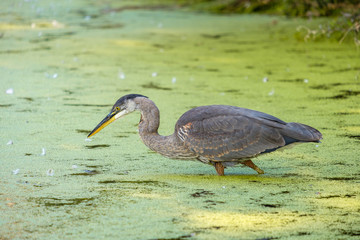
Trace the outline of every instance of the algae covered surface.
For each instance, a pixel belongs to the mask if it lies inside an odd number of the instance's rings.
[[[313,20],[291,19],[276,16],[242,15],[218,16],[166,8],[162,5],[145,5],[141,2],[95,1],[78,1],[7,0],[0,3],[0,130],[0,239],[298,239],[358,239],[360,235],[360,176],[359,155],[360,133],[360,52],[354,45],[330,40],[314,41],[302,41],[307,33],[295,31],[300,26],[317,26],[328,19]],[[213,167],[194,161],[169,160],[148,150],[141,142],[137,133],[138,113],[133,113],[107,127],[88,141],[85,137],[109,111],[113,103],[121,96],[130,93],[138,93],[148,96],[157,104],[161,112],[160,134],[172,134],[177,119],[187,110],[195,106],[215,104],[235,105],[269,113],[285,121],[296,121],[315,127],[323,133],[322,143],[307,144],[256,158],[254,162],[266,172],[258,176],[252,169],[237,167],[226,169],[226,177],[217,177]]]

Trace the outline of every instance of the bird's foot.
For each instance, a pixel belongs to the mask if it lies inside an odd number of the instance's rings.
[[[219,176],[224,176],[224,167],[221,162],[216,162],[215,161],[214,166]]]
[[[242,162],[242,164],[251,168],[257,172],[259,174],[264,174],[264,171],[257,166],[250,160],[245,160],[247,161]]]

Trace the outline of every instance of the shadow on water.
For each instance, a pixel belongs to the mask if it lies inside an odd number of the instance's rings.
[[[197,175],[193,174],[183,174],[163,175],[159,178],[171,181],[190,182],[211,182],[214,184],[220,185],[226,183],[232,183],[236,184],[245,183],[253,183],[257,184],[272,183],[276,184],[277,183],[281,184],[286,183],[295,183],[299,181],[298,177],[302,177],[304,175],[294,174],[269,175],[267,174],[248,174],[234,173],[232,174],[228,173],[224,176],[219,176],[215,174],[208,174],[210,175],[201,174]]]

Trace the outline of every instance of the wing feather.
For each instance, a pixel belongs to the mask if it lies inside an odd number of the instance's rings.
[[[270,115],[252,110],[228,106],[216,105],[218,106],[211,106],[199,107],[191,110],[184,114],[179,120],[176,126],[176,131],[178,136],[188,148],[200,156],[210,159],[222,161],[226,161],[244,158],[250,158],[269,149],[280,147],[285,145],[285,141],[279,131],[286,123]]]

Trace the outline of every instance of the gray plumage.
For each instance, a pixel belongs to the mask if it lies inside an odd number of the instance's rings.
[[[268,153],[294,143],[309,142],[318,142],[322,137],[321,133],[317,130],[307,125],[292,122],[288,123],[268,114],[248,109],[233,106],[219,105],[202,106],[189,110],[180,117],[175,126],[175,130],[173,134],[169,136],[162,136],[158,134],[159,121],[160,117],[158,108],[151,100],[144,96],[135,94],[131,94],[120,98],[115,104],[110,113],[89,135],[90,137],[97,132],[99,127],[111,116],[115,115],[122,111],[121,116],[138,109],[141,113],[141,120],[139,124],[139,133],[144,143],[151,149],[169,158],[184,159],[196,159],[214,166],[219,175],[224,175],[224,167],[228,166],[232,166],[240,163],[254,169],[259,173],[264,173],[250,159],[261,154]]]

